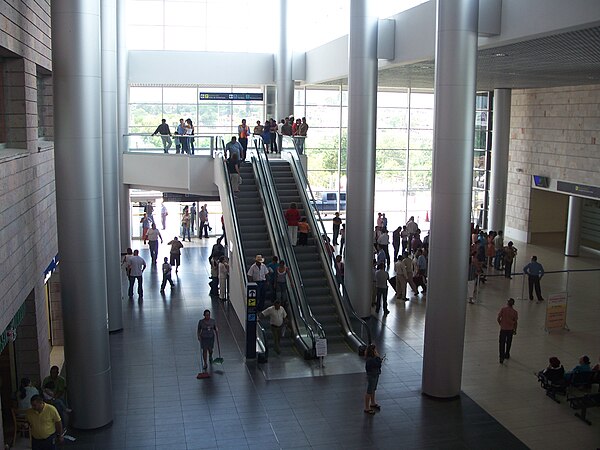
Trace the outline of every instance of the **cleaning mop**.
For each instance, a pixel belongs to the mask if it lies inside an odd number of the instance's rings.
[[[219,356],[213,360],[213,364],[223,364],[224,360],[221,356],[220,346],[219,337],[218,333],[216,334],[218,351]]]

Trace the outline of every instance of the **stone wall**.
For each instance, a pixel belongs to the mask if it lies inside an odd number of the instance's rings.
[[[529,241],[532,233],[530,212],[532,194],[531,175],[544,175],[553,180],[560,180],[600,186],[600,85],[585,86],[541,89],[513,90],[512,94],[508,184],[507,191],[506,234],[520,240]]]

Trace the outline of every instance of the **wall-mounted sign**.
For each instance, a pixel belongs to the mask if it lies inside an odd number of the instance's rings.
[[[199,101],[214,101],[218,100],[225,101],[263,101],[263,93],[217,93],[213,92],[207,93],[199,92]]]
[[[597,199],[600,199],[600,187],[567,182],[561,181],[557,181],[557,191],[562,192],[568,193],[580,196],[589,197]]]

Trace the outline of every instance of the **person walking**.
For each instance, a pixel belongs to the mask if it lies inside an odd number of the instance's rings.
[[[172,267],[170,263],[169,265],[168,258],[164,256],[164,261],[162,267],[163,278],[162,280],[160,292],[161,294],[165,292],[165,289],[167,282],[170,284],[171,289],[175,288],[174,287],[174,282],[172,281],[172,277],[171,273],[172,271]]]
[[[162,230],[165,230],[166,228],[166,220],[168,215],[168,211],[163,201],[161,208],[161,218]]]
[[[191,234],[195,234],[195,225],[197,213],[196,204],[194,201],[190,208],[190,224]]]
[[[389,314],[387,299],[389,274],[385,269],[385,263],[379,263],[375,274],[376,294],[376,313],[378,314],[381,308],[382,302],[383,302],[384,311],[384,315]]]
[[[275,353],[279,354],[281,353],[280,344],[281,335],[285,324],[287,323],[287,314],[285,310],[281,305],[281,301],[277,299],[272,306],[259,313],[259,316],[263,319],[267,318],[269,319],[271,331],[273,336]]]
[[[290,241],[292,246],[296,246],[297,242],[298,223],[300,219],[300,214],[298,210],[295,202],[292,202],[287,210],[286,210],[284,215],[287,222]]]
[[[152,262],[152,264],[157,264],[158,248],[159,246],[158,241],[160,238],[160,242],[163,243],[163,239],[159,231],[156,227],[156,223],[152,223],[151,227],[147,234],[148,243]]]
[[[30,428],[32,450],[56,450],[56,443],[63,443],[63,428],[61,419],[57,409],[53,406],[44,402],[43,396],[37,395],[31,396],[31,407],[25,412]]]
[[[188,237],[188,241],[191,242],[190,225],[191,217],[187,206],[185,206],[182,213],[182,223],[181,221],[182,229],[182,241],[186,242],[185,241],[186,236]]]
[[[518,322],[518,313],[513,307],[515,301],[513,298],[509,298],[507,305],[502,308],[498,313],[497,320],[500,326],[499,345],[499,361],[501,365],[505,359],[510,359],[510,353],[513,336],[516,335]]]
[[[133,289],[136,279],[138,284],[138,291],[139,301],[143,300],[143,279],[142,275],[146,267],[146,263],[144,259],[139,255],[139,250],[135,249],[133,255],[128,259],[129,279],[129,286],[128,293],[129,299],[133,299]]]
[[[366,354],[365,370],[367,375],[367,388],[364,400],[364,413],[372,415],[381,408],[376,401],[375,394],[377,387],[379,377],[381,373],[381,368],[383,360],[378,353],[375,344],[371,344],[367,347]]]
[[[346,240],[345,238],[346,232],[345,228],[345,224],[343,224],[341,225],[340,234],[340,245],[339,254],[343,255],[345,253],[343,253]]]
[[[332,221],[333,223],[333,245],[338,245],[338,237],[340,233],[340,229],[342,224],[342,220],[340,217],[340,213],[336,212]]]
[[[175,238],[166,245],[171,245],[170,254],[170,262],[171,266],[176,266],[176,273],[178,273],[178,269],[180,265],[181,248],[183,248],[183,244],[179,241],[177,237],[173,237]]]
[[[170,149],[172,145],[171,134],[169,126],[166,122],[166,119],[162,119],[161,123],[152,135],[154,136],[160,133],[164,149],[164,153],[169,153],[169,149]]]
[[[148,230],[150,229],[150,218],[149,220],[148,215],[145,211],[141,219],[140,218],[140,222],[142,225],[142,237],[144,245],[146,244]]]
[[[542,265],[537,261],[537,256],[532,256],[531,262],[526,265],[523,269],[523,273],[528,276],[528,282],[529,300],[533,300],[533,289],[535,288],[536,295],[539,302],[544,301],[544,299],[542,296],[540,283],[541,279],[544,275],[544,269]]]
[[[214,340],[218,333],[218,330],[215,319],[211,318],[210,310],[206,309],[203,314],[203,319],[199,320],[197,328],[197,337],[201,347],[202,352],[203,370],[206,373],[209,361],[212,365],[213,359]]]

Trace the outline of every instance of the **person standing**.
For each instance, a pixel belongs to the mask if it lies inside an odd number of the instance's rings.
[[[382,230],[380,235],[377,240],[378,247],[383,250],[385,254],[386,266],[386,267],[390,267],[389,241],[389,235],[388,230],[384,227]]]
[[[164,261],[162,267],[163,278],[162,281],[161,286],[160,293],[164,293],[167,282],[170,284],[172,290],[174,286],[174,282],[172,280],[172,267],[170,263],[169,265],[168,258],[164,256]]]
[[[333,245],[338,245],[338,237],[340,233],[340,229],[342,224],[342,220],[340,217],[340,213],[336,212],[332,221],[333,225]]]
[[[229,273],[229,265],[226,256],[219,256],[218,271],[219,293],[219,298],[223,301],[227,300],[227,281]]]
[[[159,231],[156,227],[155,223],[152,223],[151,227],[147,234],[148,243],[152,262],[152,264],[156,264],[157,260],[158,252],[158,245],[159,247],[158,241],[160,238],[160,242],[163,243],[163,239]]]
[[[298,223],[298,245],[302,246],[306,246],[308,242],[308,236],[310,231],[310,227],[307,221],[306,217],[302,217]]]
[[[232,159],[233,155],[237,153],[238,160],[241,160],[241,156],[243,153],[243,148],[235,136],[232,136],[231,141],[226,144],[225,149],[225,157],[228,159]]]
[[[376,294],[376,313],[378,314],[381,308],[381,305],[383,301],[384,315],[389,314],[387,299],[389,274],[385,269],[385,263],[379,263],[375,274]]]
[[[186,138],[182,136],[185,136],[185,128],[184,119],[180,117],[179,124],[176,130],[175,145],[176,143],[176,152],[177,154],[181,153],[183,142]]]
[[[371,344],[367,347],[365,369],[367,376],[367,389],[364,400],[364,413],[372,415],[382,408],[376,403],[375,394],[378,384],[378,380],[381,373],[381,368],[383,360],[378,353],[375,344]]]
[[[172,145],[171,134],[169,126],[166,122],[166,119],[162,119],[162,123],[156,129],[152,136],[159,134],[161,135],[162,143],[163,143],[164,153],[169,153],[169,149],[170,149]]]
[[[241,178],[239,168],[239,157],[237,153],[233,153],[231,157],[227,162],[227,167],[230,179],[231,187],[234,194],[241,192],[239,188]]]
[[[503,230],[499,230],[493,241],[495,250],[494,267],[497,270],[501,270],[503,267],[503,253],[504,245]]]
[[[190,224],[190,220],[191,220],[188,208],[189,207],[185,206],[182,213],[182,223],[181,221],[182,229],[182,240],[185,241],[186,235],[187,235],[189,243],[190,241],[191,243]]]
[[[293,130],[292,125],[290,122],[289,118],[285,118],[281,127],[281,134],[284,136],[292,136],[293,134]]]
[[[288,232],[291,243],[292,246],[296,246],[297,242],[298,223],[300,219],[300,214],[298,210],[295,202],[291,202],[289,209],[286,210],[284,215],[287,222],[288,228]]]
[[[255,262],[250,268],[247,273],[249,281],[257,283],[257,293],[256,297],[257,301],[257,308],[259,311],[263,309],[266,295],[266,289],[267,277],[269,273],[269,268],[263,264],[265,259],[259,253],[255,258]]]
[[[258,152],[258,146],[259,138],[262,139],[262,134],[264,130],[264,126],[261,123],[259,119],[256,123],[256,125],[253,130],[253,139],[256,151]]]
[[[213,363],[213,352],[215,336],[218,334],[218,330],[215,319],[211,318],[210,310],[206,309],[203,314],[204,318],[199,320],[197,328],[197,335],[202,351],[203,371],[206,371],[208,366],[208,362]]]
[[[307,132],[309,128],[305,117],[303,117],[297,129],[297,149],[299,154],[303,154],[305,146],[305,141],[307,136]]]
[[[191,234],[194,234],[195,230],[195,225],[197,213],[196,204],[194,201],[190,208],[190,224]]]
[[[280,341],[283,328],[287,321],[287,314],[285,310],[281,305],[281,301],[277,299],[272,306],[259,313],[260,318],[268,318],[270,322],[270,326],[274,342],[274,349],[277,354],[281,354],[280,345]]]
[[[513,262],[517,254],[517,250],[514,246],[512,241],[509,241],[507,246],[503,250],[505,278],[512,279],[512,268]]]
[[[402,259],[398,259],[395,263],[394,267],[396,275],[396,299],[401,299],[408,302],[407,293],[407,282],[408,282],[406,265],[405,267]]]
[[[402,227],[400,226],[395,230],[393,231],[392,236],[392,243],[394,251],[393,256],[393,258],[394,262],[398,261],[398,256],[400,251],[401,241],[401,237]]]
[[[339,254],[342,254],[343,256],[343,252],[346,240],[345,237],[346,230],[345,229],[345,224],[343,224],[341,225],[340,234],[340,245]]]
[[[194,156],[195,148],[194,146],[195,140],[194,136],[195,130],[192,120],[189,118],[187,119],[186,120],[186,130],[188,135],[190,135],[189,140],[189,144],[190,154]]]
[[[241,160],[244,161],[246,160],[247,147],[248,143],[248,138],[250,134],[250,128],[246,123],[246,119],[242,119],[241,123],[238,127],[238,140],[242,147]]]
[[[271,151],[273,153],[278,153],[277,139],[278,125],[275,119],[271,117],[269,124],[270,133]]]
[[[144,212],[142,218],[141,217],[140,222],[142,225],[142,237],[144,245],[146,244],[148,230],[150,229],[150,221],[146,212]]]
[[[500,310],[498,314],[497,320],[500,326],[499,345],[499,361],[501,365],[505,359],[510,359],[510,352],[513,336],[516,335],[518,322],[518,313],[513,307],[515,301],[513,298],[509,298],[507,305]]]
[[[162,230],[165,230],[166,228],[166,220],[168,215],[168,211],[163,201],[161,208],[161,216]]]
[[[408,234],[407,239],[408,244],[409,246],[412,242],[414,236],[417,232],[419,228],[417,223],[414,220],[414,216],[411,216],[406,224],[406,230]]]
[[[292,283],[292,279],[290,276],[290,269],[286,266],[285,261],[281,260],[279,264],[275,270],[275,290],[276,300],[279,300],[286,307],[288,299],[287,284],[288,277]]]
[[[183,244],[179,241],[177,237],[173,237],[175,238],[166,245],[171,245],[170,256],[170,262],[171,266],[176,266],[176,273],[178,273],[178,268],[180,265],[181,248],[183,248]]]
[[[31,446],[32,450],[56,450],[56,442],[63,443],[63,430],[61,418],[57,410],[54,406],[45,403],[42,396],[38,395],[34,395],[31,399],[31,408],[27,410],[25,414],[30,426],[31,440]]]
[[[209,220],[207,208],[207,204],[204,204],[201,208],[199,215],[200,220],[199,235],[200,238],[204,237],[205,238],[209,238],[208,232],[209,226]]]
[[[527,264],[523,269],[523,273],[528,276],[528,282],[529,300],[533,300],[533,290],[535,286],[536,297],[539,302],[544,301],[543,296],[542,298],[540,282],[544,274],[544,269],[542,265],[537,262],[537,256],[533,256],[530,263]]]
[[[341,287],[344,285],[345,275],[345,265],[343,261],[342,260],[342,256],[338,254],[335,258],[335,276],[337,284]]]
[[[135,249],[132,256],[128,259],[129,277],[129,286],[128,293],[129,299],[133,299],[133,289],[136,279],[138,284],[138,292],[139,300],[143,300],[143,280],[142,276],[144,271],[146,267],[146,263],[144,259],[139,255],[139,250]]]

